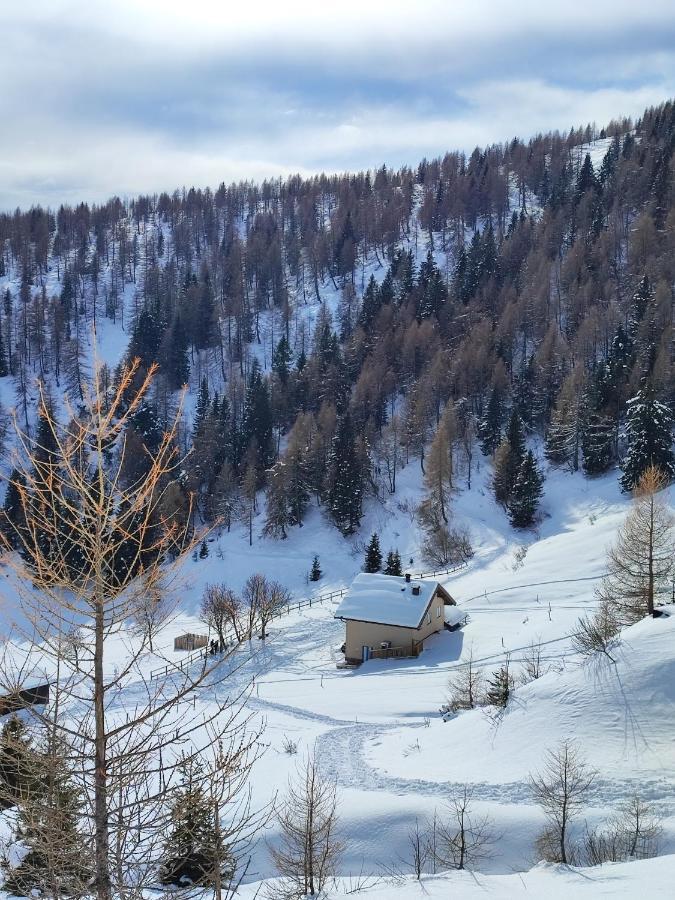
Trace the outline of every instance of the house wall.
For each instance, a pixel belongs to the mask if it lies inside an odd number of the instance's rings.
[[[431,613],[431,621],[427,623],[426,614],[422,624],[419,629],[383,624],[370,623],[351,620],[346,620],[346,637],[345,656],[348,661],[362,661],[362,647],[365,645],[379,650],[381,642],[390,641],[393,647],[400,647],[411,648],[413,641],[417,642],[422,641],[432,634],[442,630],[444,626],[444,607],[443,600],[435,594],[427,611]],[[440,608],[440,616],[437,615],[437,608]]]

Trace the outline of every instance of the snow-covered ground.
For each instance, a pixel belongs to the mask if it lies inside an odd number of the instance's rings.
[[[407,832],[414,822],[442,812],[449,798],[465,783],[473,788],[475,809],[492,817],[501,837],[476,879],[460,876],[425,881],[430,896],[472,897],[480,889],[492,896],[555,896],[583,884],[583,896],[628,896],[636,881],[630,865],[577,874],[544,867],[524,875],[537,862],[533,846],[543,818],[531,798],[528,775],[541,765],[544,751],[569,737],[599,773],[583,816],[593,826],[608,816],[625,797],[637,790],[665,816],[664,851],[675,850],[675,618],[646,621],[626,633],[614,667],[607,661],[582,664],[571,650],[569,637],[579,616],[594,605],[594,588],[604,569],[605,551],[628,507],[613,475],[594,481],[550,470],[538,530],[516,534],[488,491],[489,467],[483,459],[470,491],[462,487],[454,501],[455,516],[470,529],[476,553],[468,568],[443,581],[469,619],[462,631],[433,636],[418,659],[371,661],[352,671],[336,668],[344,625],[332,618],[339,599],[293,610],[273,623],[268,639],[241,648],[230,678],[217,690],[234,692],[252,683],[247,709],[264,726],[264,751],[252,773],[253,800],[261,806],[283,789],[305,752],[315,747],[324,770],[337,780],[346,846],[341,875],[407,871]],[[364,538],[377,529],[384,549],[397,546],[415,573],[423,568],[419,550],[420,536],[407,508],[420,497],[420,465],[411,462],[403,471],[396,496],[368,504],[361,535],[346,542],[317,509],[284,542],[262,536],[258,518],[252,549],[243,526],[213,537],[206,560],[187,558],[177,584],[178,614],[157,640],[157,657],[147,657],[147,669],[157,665],[159,655],[180,660],[170,647],[176,632],[201,629],[197,609],[205,583],[223,581],[238,590],[251,572],[260,571],[285,583],[299,600],[311,593],[304,577],[316,552],[326,575],[313,589],[314,596],[348,584],[361,567]],[[509,652],[516,675],[525,647],[542,640],[548,675],[517,690],[505,716],[497,725],[478,709],[444,722],[440,714],[450,673],[471,654],[489,675]],[[250,880],[273,875],[267,843],[277,839],[273,823],[255,851]],[[421,896],[418,884],[377,885],[372,897],[411,898]],[[200,699],[206,713],[215,701],[213,688],[204,687]],[[112,655],[116,663],[124,656],[127,636],[121,635]],[[286,738],[298,743],[297,756],[283,751]]]
[[[519,892],[555,897],[583,885],[581,896],[627,896],[638,881],[629,864],[577,875],[544,866],[526,874],[537,861],[533,842],[543,822],[530,794],[529,775],[541,766],[544,753],[566,737],[575,740],[583,757],[599,771],[583,817],[592,827],[610,815],[623,798],[637,791],[665,817],[664,853],[675,849],[675,617],[645,621],[626,632],[614,666],[607,660],[581,663],[568,640],[578,618],[594,606],[594,589],[604,570],[605,552],[625,514],[629,500],[620,494],[614,473],[597,480],[549,470],[538,529],[515,533],[489,491],[490,466],[483,458],[469,490],[462,486],[454,499],[454,516],[470,530],[476,554],[466,569],[442,580],[469,620],[461,631],[433,636],[418,659],[370,661],[354,671],[336,668],[344,625],[333,618],[338,598],[292,611],[273,622],[268,639],[240,648],[230,678],[216,690],[234,692],[252,683],[246,705],[255,722],[265,725],[262,754],[252,774],[253,801],[261,806],[282,791],[304,753],[315,747],[324,770],[337,780],[346,848],[340,874],[407,872],[409,827],[443,810],[448,801],[465,783],[472,787],[476,811],[490,815],[501,836],[476,881],[463,875],[425,881],[429,896],[471,897],[480,889],[495,897],[519,896]],[[398,546],[407,569],[423,571],[419,533],[409,511],[421,494],[420,464],[411,462],[402,472],[396,496],[369,501],[360,535],[346,541],[317,509],[283,541],[262,536],[262,517],[255,522],[253,548],[243,525],[212,536],[207,559],[187,559],[176,582],[177,614],[156,641],[156,654],[145,659],[146,670],[158,666],[161,657],[181,659],[171,648],[176,632],[203,629],[197,614],[204,585],[221,581],[238,590],[248,575],[258,570],[285,583],[298,599],[348,585],[362,565],[364,538],[378,530],[384,550]],[[547,675],[518,689],[505,715],[497,724],[477,709],[444,721],[439,711],[446,697],[448,676],[472,654],[486,674],[491,674],[509,653],[514,674],[528,646],[541,640]],[[254,854],[250,881],[273,875],[267,843],[277,839],[273,823]],[[421,895],[419,885],[377,885],[372,897],[413,898]],[[325,573],[318,585],[307,585],[306,576],[315,552]],[[119,635],[109,658],[117,666],[127,651],[128,635]],[[198,699],[207,714],[216,702],[214,687],[205,687]],[[283,751],[287,737],[298,744],[296,756]],[[11,602],[6,599],[5,624],[12,620]],[[11,598],[11,576],[5,573],[6,598]],[[668,896],[656,884],[649,896]],[[646,870],[661,877],[657,862]]]
[[[427,876],[418,882],[411,878],[370,883],[366,881],[358,895],[366,900],[446,900],[451,897],[460,900],[516,900],[520,898],[543,900],[596,900],[601,897],[616,900],[633,900],[637,898],[664,898],[672,896],[672,887],[675,876],[675,856],[665,856],[657,859],[618,864],[611,864],[590,869],[578,869],[540,864],[527,872],[497,876],[463,872],[456,872],[435,876]],[[347,896],[364,883],[355,879],[344,879],[338,883],[330,898]],[[253,898],[260,886],[256,884],[244,887],[241,893],[242,900]]]

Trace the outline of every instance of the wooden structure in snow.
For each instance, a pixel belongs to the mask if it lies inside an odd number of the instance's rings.
[[[208,640],[207,636],[193,633],[186,633],[175,638],[174,643],[174,651],[192,651],[206,647]]]

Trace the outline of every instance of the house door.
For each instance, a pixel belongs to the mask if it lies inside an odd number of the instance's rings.
[[[366,645],[362,645],[362,662],[367,662],[370,656],[370,647]]]

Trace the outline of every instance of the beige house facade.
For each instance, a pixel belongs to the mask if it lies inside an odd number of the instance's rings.
[[[362,573],[357,577],[334,614],[346,624],[345,659],[347,663],[356,664],[372,658],[384,658],[417,656],[422,649],[424,641],[431,635],[444,629],[446,605],[455,605],[455,601],[438,582],[377,574]]]

